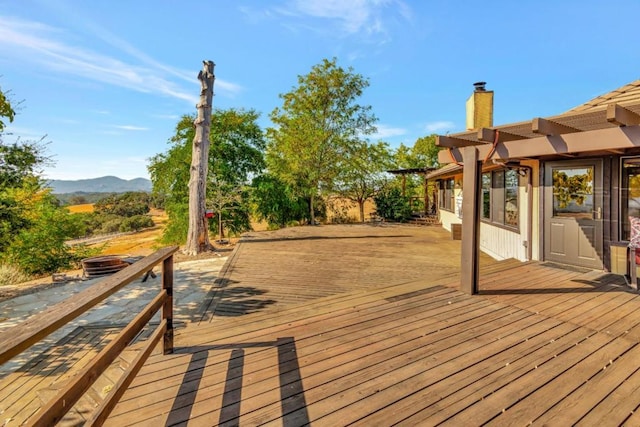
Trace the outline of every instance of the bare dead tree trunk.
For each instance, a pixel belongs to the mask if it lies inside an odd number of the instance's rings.
[[[208,170],[208,160],[210,143],[209,138],[212,110],[214,75],[214,68],[215,64],[211,61],[203,61],[203,68],[198,75],[201,85],[200,101],[197,106],[197,117],[195,121],[195,136],[193,142],[189,187],[189,224],[187,240],[184,252],[189,255],[194,255],[211,249],[208,233],[208,222],[205,216],[206,185]]]

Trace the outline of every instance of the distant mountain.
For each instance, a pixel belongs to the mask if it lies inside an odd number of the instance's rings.
[[[48,187],[52,188],[53,194],[60,194],[80,192],[93,193],[121,193],[131,191],[139,191],[150,192],[152,188],[151,180],[141,178],[137,178],[130,180],[124,180],[114,176],[106,176],[98,178],[77,180],[52,180],[48,182]]]

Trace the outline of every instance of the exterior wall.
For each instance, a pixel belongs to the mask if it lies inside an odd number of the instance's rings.
[[[523,244],[523,240],[521,234],[504,228],[481,222],[480,227],[480,249],[495,259],[500,260],[514,258],[523,261],[527,260],[527,249]]]
[[[515,231],[505,227],[481,221],[480,228],[480,249],[492,257],[499,260],[513,258],[522,261],[526,261],[530,259],[539,259],[539,251],[540,243],[538,238],[539,234],[540,220],[537,210],[539,206],[538,196],[539,192],[538,183],[539,162],[535,161],[521,163],[531,168],[525,177],[520,178],[519,187],[519,231]],[[439,219],[444,229],[451,231],[451,224],[458,224],[462,223],[461,212],[461,203],[462,189],[460,184],[462,181],[462,174],[455,176],[456,187],[454,192],[456,199],[455,212],[439,209]]]

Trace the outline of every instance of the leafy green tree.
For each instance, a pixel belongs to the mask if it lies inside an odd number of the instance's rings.
[[[341,196],[350,200],[358,204],[361,223],[365,221],[364,212],[364,205],[366,200],[370,199],[387,184],[388,177],[385,171],[391,167],[393,162],[392,158],[392,154],[387,144],[382,141],[372,145],[366,144],[357,148],[348,159],[338,177],[336,186],[338,192]]]
[[[150,195],[144,192],[127,192],[120,194],[111,194],[98,201],[94,205],[94,212],[101,214],[110,214],[125,217],[129,217],[143,215],[150,211]]]
[[[374,124],[376,120],[369,107],[356,103],[370,83],[362,75],[356,74],[352,68],[345,69],[337,65],[337,59],[330,60],[324,59],[321,63],[314,66],[308,74],[298,77],[298,85],[289,92],[280,96],[283,101],[282,107],[274,109],[270,117],[275,126],[266,130],[269,141],[267,152],[269,171],[290,185],[303,196],[309,199],[309,210],[311,222],[315,222],[315,200],[321,191],[328,192],[333,188],[334,182],[346,160],[356,148],[364,144],[363,136],[375,132]]]
[[[254,212],[259,219],[267,222],[271,228],[284,227],[294,221],[303,220],[308,219],[308,203],[304,198],[297,196],[292,187],[283,181],[273,175],[265,174],[254,178],[252,184],[252,199],[254,208]]]
[[[213,112],[211,122],[208,179],[227,183],[235,188],[245,186],[249,181],[250,175],[260,173],[265,168],[264,155],[265,144],[264,134],[257,122],[259,115],[255,110],[228,109],[224,110],[218,109]],[[168,140],[171,146],[167,152],[156,155],[151,160],[149,168],[155,196],[165,196],[164,204],[169,219],[163,235],[163,241],[167,243],[184,243],[188,229],[188,205],[189,201],[188,184],[190,178],[191,150],[194,133],[193,115],[187,115],[182,117],[176,126],[176,134]],[[242,209],[235,207],[223,216],[227,215],[227,222],[236,232],[249,226],[248,222],[241,218],[249,209],[249,195],[242,191],[242,204],[247,206]],[[215,226],[218,222],[210,222],[210,226]]]
[[[37,201],[30,206],[29,219],[29,226],[19,231],[7,249],[4,258],[11,264],[19,266],[21,270],[28,274],[33,275],[55,272],[61,269],[70,267],[88,253],[81,247],[73,248],[66,245],[64,241],[79,233],[78,227],[79,225],[65,209],[61,209],[57,204],[54,197],[47,193],[43,193]]]

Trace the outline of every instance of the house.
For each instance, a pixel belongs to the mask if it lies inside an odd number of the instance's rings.
[[[537,260],[624,273],[626,255],[625,242],[630,235],[628,216],[640,216],[640,79],[559,115],[497,126],[492,125],[493,94],[478,83],[467,104],[468,131],[436,138],[438,146],[446,148],[439,153],[439,162],[446,165],[426,177],[439,183],[438,203],[440,220],[444,228],[451,230],[457,224],[462,224],[462,288],[471,294],[477,292],[478,249],[498,259],[515,258],[522,261]]]

